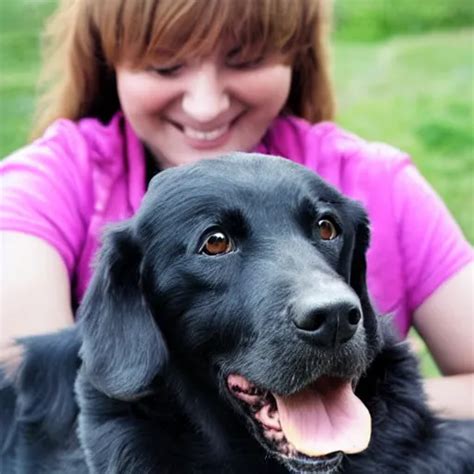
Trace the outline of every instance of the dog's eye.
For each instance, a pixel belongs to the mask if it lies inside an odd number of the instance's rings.
[[[319,237],[323,240],[332,240],[338,236],[338,232],[335,226],[330,220],[326,219],[322,219],[318,221],[317,226],[319,234]]]
[[[200,250],[200,252],[211,256],[225,254],[230,252],[233,250],[233,246],[232,242],[228,236],[224,233],[220,231],[217,231],[207,237],[205,241]]]

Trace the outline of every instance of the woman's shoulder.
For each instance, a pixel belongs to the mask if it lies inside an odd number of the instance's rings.
[[[373,201],[374,205],[379,202],[377,197],[381,194],[391,194],[390,189],[397,177],[414,166],[410,158],[407,154],[393,146],[384,143],[368,141],[345,129],[333,122],[324,122],[313,124],[299,118],[290,116],[284,116],[277,119],[272,125],[263,142],[264,152],[279,155],[301,164],[311,169],[346,195],[363,201],[366,205]]]
[[[347,130],[333,122],[322,122],[315,124],[310,123],[303,119],[292,116],[282,116],[274,121],[265,139],[267,147],[270,153],[279,154],[309,167],[320,173],[331,168],[337,169],[341,167],[357,170],[378,171],[386,171],[405,165],[411,161],[408,155],[395,147],[385,143],[367,140]]]
[[[95,119],[88,118],[77,121],[61,119],[53,123],[40,138],[12,154],[0,163],[0,176],[3,195],[0,206],[0,228],[34,235],[50,243],[62,255],[69,271],[78,271],[78,287],[82,292],[88,279],[90,258],[98,243],[98,238],[103,225],[129,216],[143,195],[144,181],[144,166],[141,159],[139,142],[121,116],[117,115],[109,123],[104,124]],[[135,166],[131,160],[137,161],[139,166]]]
[[[13,164],[17,168],[23,166],[44,168],[49,167],[51,172],[61,174],[64,169],[75,168],[77,172],[86,173],[96,164],[104,165],[108,163],[117,163],[123,141],[120,124],[120,116],[116,115],[109,123],[105,124],[94,118],[85,118],[77,121],[61,118],[56,120],[47,128],[43,134],[32,142],[13,152],[2,161],[2,167],[10,168]]]

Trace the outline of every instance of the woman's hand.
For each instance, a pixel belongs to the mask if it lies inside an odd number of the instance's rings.
[[[0,232],[0,241],[0,361],[9,361],[12,365],[21,354],[16,352],[12,344],[12,339],[33,334],[39,334],[54,331],[73,324],[73,314],[71,306],[70,285],[67,270],[61,257],[55,249],[41,239],[18,232]]]
[[[471,263],[448,280],[435,291],[416,311],[414,315],[414,324],[417,330],[427,345],[434,359],[444,376],[439,378],[426,380],[425,386],[430,406],[441,415],[450,418],[474,418],[474,263]]]

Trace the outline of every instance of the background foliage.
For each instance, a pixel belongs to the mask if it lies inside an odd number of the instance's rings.
[[[335,0],[336,23],[338,38],[350,41],[359,40],[370,41],[386,39],[390,37],[402,34],[414,34],[437,30],[445,30],[474,25],[474,2],[466,0]]]

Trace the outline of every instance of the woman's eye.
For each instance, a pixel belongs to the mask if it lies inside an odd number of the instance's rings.
[[[227,66],[237,69],[243,69],[256,67],[262,63],[264,59],[264,55],[260,55],[255,57],[247,56],[242,55],[240,46],[232,50],[227,54],[226,58],[226,62]]]
[[[171,76],[177,73],[183,66],[179,64],[171,66],[167,67],[161,67],[153,66],[152,65],[151,70],[156,73],[163,76]]]
[[[317,226],[319,237],[323,240],[332,240],[336,238],[339,234],[337,229],[333,222],[328,219],[322,219],[318,221]]]
[[[200,254],[201,253],[212,256],[226,254],[234,250],[233,244],[231,240],[225,233],[220,231],[217,231],[207,237],[205,241],[200,250]]]

